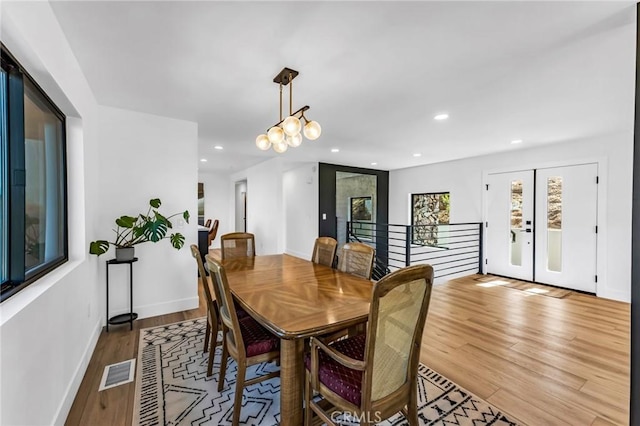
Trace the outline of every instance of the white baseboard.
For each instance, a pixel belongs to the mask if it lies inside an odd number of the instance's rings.
[[[88,343],[72,379],[69,384],[61,403],[54,418],[54,425],[64,425],[83,379],[96,346],[102,329],[102,322],[99,318],[94,326]]]
[[[134,306],[134,311],[138,313],[138,318],[145,318],[177,312],[199,308],[199,301],[198,297],[185,298],[187,299],[176,300],[164,303],[140,306]]]
[[[622,302],[631,303],[631,298],[630,294],[616,290],[607,289],[603,289],[597,288],[597,296],[603,298],[610,299]]]
[[[307,260],[311,260],[311,257],[309,253],[306,253],[298,252],[294,250],[286,250],[285,253],[289,255],[293,256]]]

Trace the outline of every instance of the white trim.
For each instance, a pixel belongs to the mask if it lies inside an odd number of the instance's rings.
[[[68,261],[49,272],[3,302],[0,306],[0,327],[6,323],[41,296],[44,293],[59,282],[76,269],[84,262],[81,261]]]
[[[54,425],[64,425],[88,367],[89,363],[97,345],[101,333],[102,327],[101,321],[99,319],[94,325],[89,341],[84,351],[80,361],[66,390],[57,411],[54,416]]]
[[[296,257],[306,260],[311,260],[311,256],[307,253],[304,253],[298,252],[294,250],[287,249],[286,251],[285,249],[285,254]]]
[[[199,301],[198,297],[192,297],[179,300],[176,300],[163,303],[140,306],[134,306],[134,311],[138,313],[138,317],[139,319],[162,315],[177,312],[199,308]],[[119,314],[111,312],[111,316]],[[128,309],[126,312],[119,312],[122,313],[128,313]]]

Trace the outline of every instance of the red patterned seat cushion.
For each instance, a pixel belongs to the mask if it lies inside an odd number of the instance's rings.
[[[250,315],[240,306],[238,302],[234,300],[234,304],[237,316],[239,320],[248,316]]]
[[[239,323],[247,357],[250,357],[274,351],[279,349],[280,339],[267,330],[250,316],[246,316],[245,318],[239,319]]]
[[[319,359],[318,378],[321,383],[338,395],[357,406],[360,406],[361,402],[362,372],[350,369],[340,364],[332,359],[321,350],[319,350]],[[349,357],[360,361],[364,360],[366,334],[356,336],[334,342],[330,346],[339,352]],[[305,354],[305,365],[308,371],[311,367],[311,359],[310,354]]]

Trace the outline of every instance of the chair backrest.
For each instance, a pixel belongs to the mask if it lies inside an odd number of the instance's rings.
[[[211,243],[215,238],[216,237],[219,225],[219,220],[217,219],[213,221],[213,225],[210,229],[208,233],[208,247]]]
[[[220,318],[228,330],[227,337],[231,339],[231,343],[235,348],[239,356],[246,357],[244,343],[241,333],[235,305],[233,302],[233,297],[231,292],[223,265],[209,255],[206,255],[205,257],[216,294],[218,302]]]
[[[210,219],[211,218],[207,219],[204,225],[205,227],[210,228],[212,220]]]
[[[327,266],[332,267],[334,262],[337,248],[337,242],[334,238],[330,237],[318,237],[315,241],[312,257],[312,262],[323,265]]]
[[[254,234],[237,232],[226,234],[221,236],[221,259],[227,259],[245,257],[255,257],[255,239]]]
[[[367,244],[356,242],[347,243],[343,246],[341,255],[339,260],[338,269],[345,272],[362,277],[366,279],[371,279],[375,250]]]
[[[215,308],[213,304],[214,299],[211,291],[211,287],[208,275],[204,267],[201,255],[197,245],[191,244],[190,248],[192,255],[196,260],[198,269],[199,276],[201,277],[206,299],[207,308],[208,314],[215,313]],[[217,321],[213,316],[210,320]]]
[[[374,285],[371,303],[366,340],[365,360],[366,368],[364,374],[363,389],[363,400],[375,401],[391,394],[403,386],[416,386],[415,381],[417,373],[421,341],[430,300],[433,281],[433,268],[429,265],[414,265],[396,271],[384,277]]]

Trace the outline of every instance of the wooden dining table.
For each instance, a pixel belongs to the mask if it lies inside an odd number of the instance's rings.
[[[303,421],[303,401],[304,365],[303,361],[304,341],[308,337],[326,334],[362,323],[367,318],[373,285],[371,281],[299,258],[284,254],[222,260],[231,290],[238,303],[255,319],[281,339],[280,372],[281,385],[280,389],[281,425],[300,425]]]

